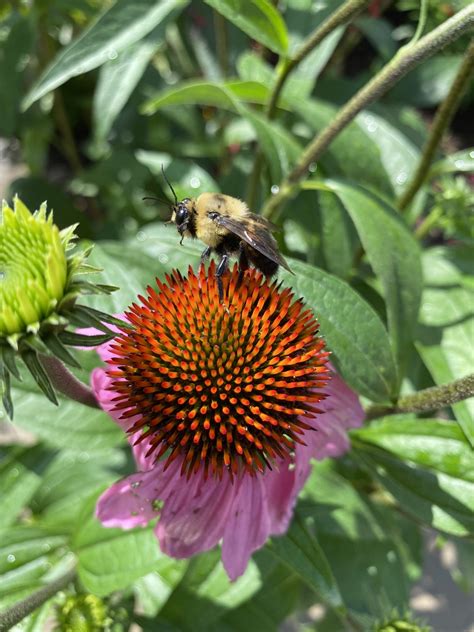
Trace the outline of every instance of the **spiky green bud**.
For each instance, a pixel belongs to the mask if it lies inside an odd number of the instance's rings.
[[[20,335],[26,332],[36,332],[44,320],[54,311],[62,297],[66,286],[68,271],[65,249],[58,227],[53,222],[52,214],[47,217],[44,203],[36,215],[32,215],[21,201],[16,197],[13,210],[5,204],[2,209],[3,217],[0,226],[0,335],[5,337],[15,334]]]
[[[57,616],[58,630],[65,632],[99,632],[104,630],[109,622],[107,611],[107,607],[101,599],[91,594],[77,595],[67,597],[63,605],[57,609]]]
[[[57,403],[53,387],[41,362],[41,356],[54,356],[63,362],[78,367],[78,363],[67,349],[65,345],[96,345],[114,336],[102,322],[117,322],[112,316],[75,303],[82,294],[110,293],[115,288],[89,283],[82,278],[85,274],[99,271],[84,263],[92,248],[70,252],[75,246],[75,225],[61,231],[53,222],[53,214],[47,214],[46,203],[42,204],[39,210],[33,214],[16,196],[12,210],[4,201],[0,226],[0,390],[6,411],[12,418],[13,410],[10,395],[11,374],[20,380],[15,360],[20,358],[51,401]],[[95,327],[104,332],[104,336],[86,337],[67,330],[68,326]]]

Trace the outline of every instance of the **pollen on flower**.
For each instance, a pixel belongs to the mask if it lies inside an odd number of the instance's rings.
[[[327,357],[323,340],[318,335],[318,323],[311,311],[287,289],[280,290],[276,282],[270,283],[255,269],[248,270],[240,285],[238,266],[224,277],[225,305],[220,303],[214,266],[212,262],[208,271],[202,265],[197,275],[190,269],[186,279],[177,271],[166,277],[166,284],[157,279],[157,288],[147,287],[147,296],[139,296],[140,303],[132,305],[126,316],[133,328],[123,330],[111,346],[113,356],[109,373],[113,381],[112,388],[118,395],[113,401],[124,419],[139,417],[130,424],[129,433],[142,432],[138,441],[146,439],[155,458],[167,458],[167,466],[178,457],[182,457],[182,473],[189,477],[203,465],[206,477],[210,473],[221,477],[226,469],[233,475],[244,472],[254,475],[268,468],[277,460],[291,458],[296,443],[303,443],[302,434],[313,429],[306,422],[321,412],[316,404],[324,398],[322,389],[328,380]]]

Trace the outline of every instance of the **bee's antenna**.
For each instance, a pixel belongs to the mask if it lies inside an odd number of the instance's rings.
[[[166,176],[163,165],[161,165],[161,167],[162,173],[164,178],[171,190],[173,194],[175,200],[175,204],[176,206],[178,204],[178,200],[175,192],[170,182]]]

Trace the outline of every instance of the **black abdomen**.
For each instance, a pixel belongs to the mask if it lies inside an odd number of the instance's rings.
[[[245,243],[245,250],[247,257],[249,261],[254,267],[258,269],[266,276],[273,276],[277,272],[279,265],[255,249]]]

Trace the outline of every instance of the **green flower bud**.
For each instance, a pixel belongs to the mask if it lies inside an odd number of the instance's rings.
[[[99,598],[91,594],[68,596],[63,605],[57,608],[57,629],[63,632],[99,632],[105,630],[109,623],[106,604]]]
[[[80,250],[76,248],[73,255],[68,252],[75,247],[73,242],[76,238],[74,225],[61,231],[53,222],[53,214],[47,214],[46,203],[42,204],[39,210],[33,213],[16,197],[12,208],[3,203],[0,227],[0,391],[7,414],[12,418],[13,410],[10,394],[11,375],[20,380],[20,374],[16,366],[16,359],[22,360],[40,387],[50,400],[57,404],[55,393],[41,359],[45,356],[54,356],[64,363],[79,367],[78,363],[65,346],[83,346],[100,344],[113,337],[112,333],[102,322],[118,322],[114,318],[96,310],[76,304],[77,299],[84,294],[110,293],[114,287],[89,283],[82,276],[99,270],[84,263],[92,248]],[[102,336],[88,337],[75,333],[74,328],[92,326],[104,332]]]
[[[0,335],[5,336],[38,330],[42,321],[54,311],[62,297],[66,286],[68,271],[65,251],[58,228],[52,221],[52,214],[46,217],[46,205],[43,204],[37,214],[32,215],[23,203],[16,197],[13,210],[7,205],[3,206],[3,220],[0,228]]]

